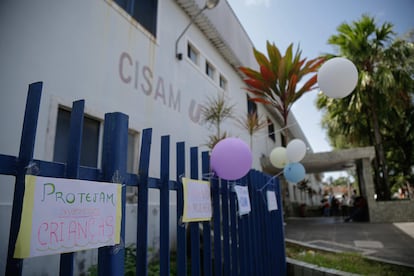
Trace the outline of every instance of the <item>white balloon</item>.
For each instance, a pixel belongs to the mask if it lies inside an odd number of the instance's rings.
[[[302,140],[298,139],[295,139],[291,141],[287,144],[286,151],[287,158],[289,162],[298,162],[302,160],[306,154],[306,145]]]
[[[320,90],[328,96],[334,98],[341,98],[345,97],[351,93],[357,85],[358,79],[358,72],[356,66],[349,60],[345,58],[341,57],[335,57],[325,62],[320,68],[317,75],[318,83]]]
[[[286,148],[284,147],[275,147],[271,152],[269,157],[271,164],[277,168],[284,168],[285,166],[288,162],[286,152]]]

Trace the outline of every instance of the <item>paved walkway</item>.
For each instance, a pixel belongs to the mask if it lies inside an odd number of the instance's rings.
[[[403,264],[414,267],[414,222],[404,223],[363,223],[351,222],[345,223],[341,217],[320,217],[316,218],[290,218],[286,219],[285,234],[286,239],[307,243],[313,246],[326,248],[339,251],[357,251],[367,256],[391,262]]]

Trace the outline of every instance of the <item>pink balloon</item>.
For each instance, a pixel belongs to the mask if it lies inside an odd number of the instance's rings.
[[[248,145],[242,140],[238,138],[226,138],[217,143],[212,150],[210,160],[210,165],[212,170],[221,178],[228,180],[236,180],[241,178],[247,174],[251,168],[252,164],[252,154]]]

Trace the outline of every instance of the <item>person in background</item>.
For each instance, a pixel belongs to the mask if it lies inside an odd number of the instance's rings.
[[[345,218],[349,216],[349,200],[347,195],[345,194],[343,194],[342,197],[341,209],[342,217]]]
[[[329,217],[330,212],[330,208],[329,201],[325,198],[324,197],[321,201],[321,203],[322,215],[327,217],[328,215]]]
[[[338,216],[339,214],[339,210],[340,204],[338,199],[334,196],[333,196],[331,200],[331,205],[330,209],[331,211],[330,215],[333,216]]]
[[[368,208],[366,199],[362,196],[358,196],[355,198],[353,210],[351,212],[350,216],[345,219],[345,222],[355,221],[360,222],[369,220],[368,219]]]
[[[349,207],[349,214],[351,214],[353,212],[355,200],[357,196],[357,193],[355,189],[354,189],[350,197],[348,205]]]

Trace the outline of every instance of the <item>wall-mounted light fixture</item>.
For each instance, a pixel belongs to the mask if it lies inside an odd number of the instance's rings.
[[[218,5],[219,1],[220,0],[206,0],[205,6],[194,16],[192,18],[190,22],[185,28],[179,36],[176,41],[175,46],[175,55],[178,60],[181,60],[182,58],[182,53],[178,53],[178,45],[179,41],[188,29],[194,22],[197,17],[205,10],[208,9],[212,9],[216,7]]]

